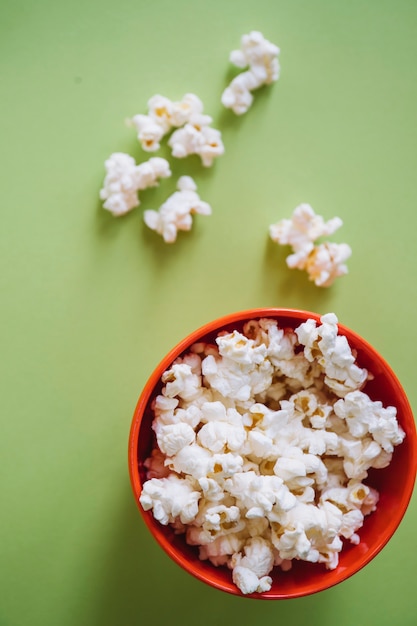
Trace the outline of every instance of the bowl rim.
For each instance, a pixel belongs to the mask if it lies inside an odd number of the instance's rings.
[[[213,588],[242,597],[260,599],[288,599],[302,597],[320,592],[341,583],[362,569],[384,548],[398,528],[406,512],[414,490],[417,466],[417,431],[412,409],[404,389],[390,365],[370,343],[350,328],[338,322],[338,332],[353,340],[360,349],[377,359],[382,369],[391,379],[401,396],[403,405],[410,419],[407,425],[409,431],[407,435],[410,454],[415,469],[414,476],[409,478],[406,491],[402,493],[401,506],[397,515],[395,526],[390,525],[378,543],[366,553],[359,566],[347,568],[339,574],[338,579],[322,577],[321,584],[313,583],[304,586],[303,591],[287,593],[261,593],[244,595],[232,582],[228,585],[213,581],[210,577],[190,566],[187,560],[178,555],[175,549],[169,542],[161,541],[154,531],[156,521],[150,511],[143,511],[139,499],[142,487],[137,460],[137,448],[140,429],[145,410],[155,388],[164,372],[173,361],[204,336],[220,330],[224,327],[247,320],[271,317],[277,319],[286,317],[301,323],[309,319],[319,322],[323,314],[300,309],[273,307],[261,307],[241,310],[218,317],[200,326],[176,343],[158,363],[146,381],[135,407],[130,427],[128,443],[128,462],[130,483],[137,506],[146,525],[154,538],[167,555],[187,572]]]

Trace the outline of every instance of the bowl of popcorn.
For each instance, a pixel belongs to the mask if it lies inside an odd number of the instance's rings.
[[[262,599],[297,598],[321,591],[346,580],[369,563],[389,541],[404,516],[413,491],[417,462],[417,439],[413,415],[404,390],[391,368],[372,346],[354,332],[340,324],[334,312],[323,315],[291,309],[264,308],[229,314],[196,330],[170,351],[150,376],[136,405],[129,436],[129,470],[134,496],[145,523],[160,546],[181,567],[208,585],[231,594]]]

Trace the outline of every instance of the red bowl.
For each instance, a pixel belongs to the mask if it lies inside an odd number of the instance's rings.
[[[384,406],[391,405],[397,407],[397,420],[407,435],[402,444],[396,447],[389,468],[370,471],[366,483],[379,491],[380,498],[376,511],[365,518],[364,526],[359,530],[361,542],[357,545],[347,543],[340,554],[337,569],[327,570],[324,565],[295,561],[289,573],[276,568],[271,573],[273,581],[271,589],[267,592],[255,594],[246,597],[262,599],[281,599],[301,597],[321,591],[342,582],[368,564],[384,547],[396,531],[405,513],[412,495],[415,480],[417,463],[417,440],[415,424],[411,408],[401,384],[388,364],[371,345],[353,331],[339,324],[339,334],[345,335],[352,349],[356,349],[358,365],[371,371],[375,378],[367,383],[364,390],[374,400],[380,400]],[[240,330],[248,320],[268,317],[277,320],[279,327],[293,328],[310,318],[319,321],[320,315],[306,311],[274,308],[248,310],[227,315],[209,323],[191,333],[173,348],[160,363],[151,375],[144,388],[136,406],[130,431],[128,457],[130,478],[136,502],[145,522],[155,539],[164,550],[177,564],[200,580],[215,588],[236,595],[243,595],[232,581],[231,572],[227,567],[215,567],[210,562],[200,560],[196,547],[187,545],[183,535],[176,535],[169,526],[164,526],[154,519],[151,511],[144,512],[138,500],[146,477],[145,460],[150,454],[154,441],[151,426],[153,418],[151,403],[161,389],[161,377],[175,359],[187,352],[192,344],[200,341],[213,342],[220,330]]]

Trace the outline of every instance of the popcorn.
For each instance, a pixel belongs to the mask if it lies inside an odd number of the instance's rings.
[[[321,317],[321,324],[318,328],[315,321],[310,319],[300,325],[295,331],[299,341],[304,347],[304,355],[309,362],[317,361],[324,370],[324,382],[337,396],[342,397],[351,391],[361,389],[367,380],[369,375],[366,369],[358,367],[355,362],[355,358],[345,336],[338,335],[337,318],[333,313]]]
[[[139,142],[145,151],[152,152],[160,148],[162,138],[175,128],[167,144],[172,148],[172,156],[179,158],[183,158],[191,154],[196,154],[200,156],[204,167],[210,167],[214,159],[224,153],[224,148],[220,131],[211,127],[212,120],[210,116],[203,114],[203,103],[195,94],[187,93],[180,102],[174,102],[163,96],[158,94],[152,97],[148,102],[148,114],[138,114],[127,120],[127,125],[135,128]]]
[[[347,274],[348,270],[345,263],[352,254],[351,247],[344,243],[340,244],[326,242],[314,246],[314,242],[322,236],[329,236],[342,226],[342,220],[337,217],[325,222],[323,218],[315,213],[309,204],[300,204],[293,212],[292,219],[284,219],[270,226],[269,230],[270,238],[275,242],[281,245],[290,245],[294,252],[288,256],[286,260],[288,267],[307,271],[309,277],[317,286],[326,287],[330,286],[337,277]]]
[[[405,436],[404,431],[398,427],[396,416],[396,409],[393,407],[384,408],[380,401],[373,401],[362,391],[357,390],[347,394],[344,399],[336,402],[334,406],[334,410],[337,416],[345,420],[351,435],[356,438],[361,438],[368,434],[372,435],[373,440],[387,453],[392,453],[395,446],[401,443]],[[372,458],[377,457],[376,453]]]
[[[160,140],[173,128],[182,126],[194,116],[202,113],[203,105],[200,99],[195,94],[187,93],[180,102],[174,102],[165,97],[158,94],[152,97],[148,102],[148,115],[138,114],[127,120],[126,124],[136,129],[138,139],[143,149],[150,152],[160,149]]]
[[[170,424],[157,428],[156,432],[158,445],[161,451],[168,456],[173,456],[183,448],[194,442],[195,438],[195,433],[192,427],[185,423],[180,423],[176,424]]]
[[[221,98],[222,103],[225,107],[233,110],[235,114],[240,115],[246,112],[250,107],[253,101],[252,91],[257,89],[263,85],[268,85],[278,80],[280,71],[278,59],[280,49],[270,42],[258,31],[253,31],[248,34],[243,35],[241,39],[241,49],[232,51],[230,55],[230,61],[239,68],[250,68],[235,77],[224,91]]]
[[[179,478],[174,473],[162,479],[153,478],[145,482],[140,498],[140,502],[145,511],[152,509],[154,517],[162,524],[166,525],[178,518],[184,525],[194,520],[198,512],[198,502],[201,496],[200,492],[194,490],[191,482],[186,478]]]
[[[214,344],[198,343],[170,366],[163,375],[161,392],[152,403],[156,444],[145,464],[147,475],[140,498],[141,505],[163,524],[170,524],[176,533],[184,533],[186,543],[198,547],[199,558],[230,569],[233,582],[243,594],[261,593],[271,589],[273,567],[288,571],[295,559],[322,564],[328,569],[336,568],[345,543],[359,544],[363,519],[377,508],[379,492],[365,483],[369,469],[387,467],[395,448],[406,437],[397,421],[395,408],[373,400],[361,389],[372,374],[359,366],[345,337],[338,334],[337,316],[330,313],[321,317],[319,323],[311,319],[292,330],[278,328],[276,321],[268,319],[250,320],[242,329],[219,333]]]
[[[100,198],[105,201],[103,207],[115,216],[121,216],[128,212],[140,204],[138,196],[138,191],[157,185],[159,178],[168,178],[171,174],[168,162],[164,159],[160,158],[152,158],[148,161],[137,165],[132,157],[123,153],[113,153],[105,163],[106,171],[107,171],[103,187],[100,191]]]
[[[144,221],[147,226],[161,235],[166,243],[172,243],[176,241],[178,230],[189,231],[192,225],[192,214],[211,215],[211,207],[206,202],[202,201],[196,191],[197,188],[192,178],[188,176],[183,176],[179,178],[177,185],[177,191],[168,198],[158,211],[152,210],[146,210],[144,213]]]
[[[344,275],[348,273],[348,269],[345,263],[350,257],[352,252],[350,246],[344,243],[340,244],[327,242],[314,247],[312,252],[308,257],[305,264],[305,268],[310,278],[317,286],[326,287],[330,286],[337,277]]]
[[[243,549],[244,557],[240,552],[234,554],[231,561],[233,568],[233,580],[237,586],[241,589],[244,594],[267,591],[271,588],[272,578],[267,576],[272,570],[274,563],[274,554],[271,544],[266,540],[261,537],[255,537],[248,540]]]
[[[224,154],[224,146],[222,140],[220,131],[211,127],[212,117],[203,115],[194,115],[183,127],[175,131],[169,139],[168,144],[172,149],[172,155],[177,158],[183,158],[193,154],[199,155],[204,167],[210,167],[215,158]]]
[[[138,114],[128,121],[128,126],[133,126],[136,130],[138,139],[143,149],[148,152],[152,152],[157,151],[160,147],[160,142],[165,134],[164,126],[148,115]]]

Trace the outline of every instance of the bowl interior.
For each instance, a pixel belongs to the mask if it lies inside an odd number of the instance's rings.
[[[387,468],[380,470],[371,470],[366,483],[379,491],[380,497],[377,510],[367,517],[359,533],[361,540],[359,545],[346,544],[340,555],[339,564],[335,570],[328,570],[322,565],[296,561],[288,573],[276,568],[272,572],[273,583],[270,591],[252,596],[258,598],[271,599],[300,597],[326,589],[344,580],[366,565],[387,543],[400,523],[412,494],[416,474],[417,456],[416,430],[412,411],[404,391],[394,372],[381,356],[364,339],[339,323],[339,333],[346,336],[352,349],[356,350],[358,364],[372,372],[374,378],[366,384],[364,391],[374,400],[380,400],[384,406],[396,405],[398,421],[407,435],[402,444],[395,449],[391,463]],[[213,342],[220,330],[241,330],[246,321],[263,317],[276,319],[280,327],[293,329],[310,317],[319,322],[320,316],[314,313],[294,310],[269,308],[245,311],[223,317],[208,324],[192,333],[169,352],[149,378],[139,399],[133,418],[129,442],[129,471],[135,498],[146,524],[160,545],[175,562],[201,580],[221,590],[238,595],[242,595],[232,582],[230,571],[224,567],[215,567],[208,562],[199,560],[197,549],[186,544],[183,535],[175,535],[170,527],[163,526],[153,518],[152,513],[143,511],[138,501],[147,474],[143,464],[150,453],[154,442],[151,426],[153,418],[151,407],[152,400],[160,391],[162,374],[176,358],[187,352],[190,346],[197,341]]]

